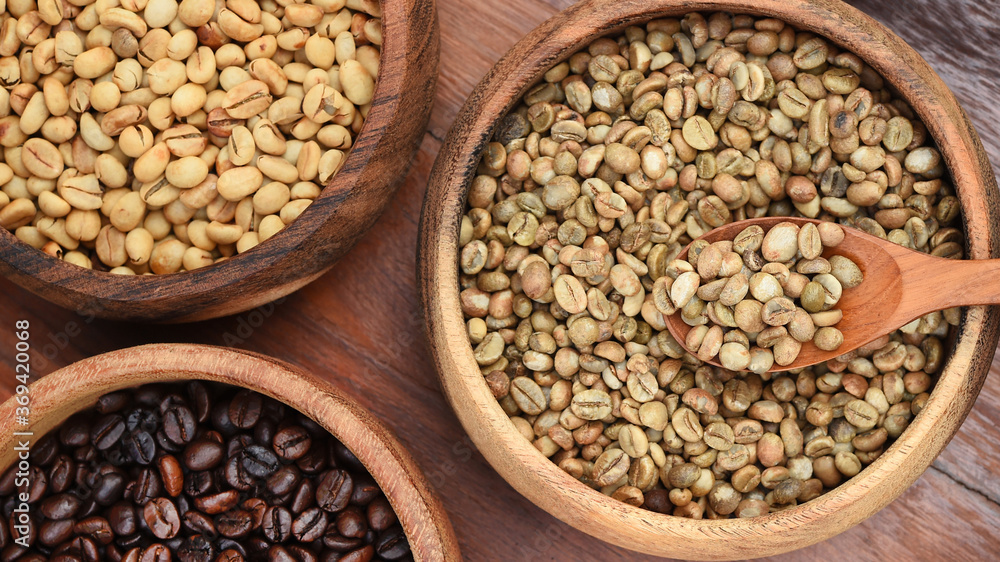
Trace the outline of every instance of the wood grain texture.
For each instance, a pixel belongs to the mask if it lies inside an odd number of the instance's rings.
[[[428,183],[418,246],[418,277],[434,360],[446,395],[461,422],[488,461],[515,488],[545,510],[578,529],[613,544],[651,554],[709,560],[780,554],[824,540],[867,519],[902,493],[926,469],[951,438],[971,408],[990,367],[980,350],[995,351],[1000,323],[1000,310],[974,307],[964,316],[952,356],[942,369],[927,407],[884,454],[852,480],[810,502],[756,519],[688,520],[632,507],[598,493],[563,472],[515,430],[488,387],[473,356],[459,302],[458,233],[466,192],[477,170],[479,157],[499,120],[548,69],[597,37],[652,18],[679,16],[691,10],[738,11],[783,19],[851,49],[890,83],[924,121],[947,162],[963,206],[970,257],[983,259],[1000,255],[995,224],[1000,218],[996,181],[974,131],[948,89],[917,54],[883,26],[853,8],[835,0],[757,0],[753,2],[714,0],[678,3],[670,0],[589,0],[570,7],[538,26],[508,51],[472,92],[445,140]],[[890,259],[881,272],[891,277]],[[889,313],[885,319],[893,324],[896,315]]]
[[[843,333],[843,342],[837,349],[828,351],[820,350],[810,341],[804,342],[798,355],[787,365],[773,365],[769,373],[803,368],[834,359],[885,335],[928,313],[958,306],[1000,304],[1000,293],[994,281],[1000,273],[1000,260],[949,260],[906,248],[854,228],[844,228],[844,240],[832,248],[826,248],[821,257],[843,256],[858,264],[865,281],[855,288],[844,288],[842,296],[834,308],[842,312],[844,318],[834,326]],[[822,221],[798,217],[766,217],[733,222],[711,230],[699,239],[709,243],[734,240],[746,227],[759,226],[765,233],[780,223],[792,222],[800,227],[808,223],[819,225]],[[685,322],[679,311],[668,318],[667,327],[675,339],[683,345],[692,327]],[[691,244],[679,253],[679,259],[686,259]],[[717,357],[707,362],[722,367]],[[961,286],[963,290],[949,290],[945,288]]]
[[[352,395],[394,430],[437,490],[452,521],[465,558],[471,561],[634,561],[657,560],[598,541],[548,515],[512,489],[476,451],[442,395],[426,348],[414,282],[417,221],[430,167],[457,112],[479,80],[519,38],[559,10],[573,3],[569,0],[437,0],[441,27],[441,77],[428,132],[406,181],[375,226],[328,274],[279,303],[235,316],[184,326],[138,326],[92,319],[62,309],[0,279],[0,399],[7,399],[13,387],[13,319],[31,320],[35,372],[40,375],[83,358],[117,348],[155,341],[194,341],[252,349],[297,364]],[[1000,368],[998,356],[973,410],[953,440],[925,474],[898,499],[864,523],[829,540],[772,560],[784,561],[875,560],[897,561],[994,560],[1000,549]],[[974,4],[964,0],[913,0],[905,3],[857,0],[850,3],[881,21],[911,44],[943,78],[970,116],[994,164],[1000,164],[1000,91],[993,69],[1000,68],[1000,51],[990,47],[999,40],[1000,2],[989,0]]]
[[[29,425],[15,425],[16,402],[8,401],[0,406],[0,470],[6,470],[17,458],[14,445],[24,439],[13,435],[14,431],[34,433],[36,439],[56,428],[74,412],[94,406],[100,395],[149,383],[175,382],[195,379],[219,382],[251,389],[295,407],[325,428],[353,452],[369,471],[393,507],[406,533],[415,559],[425,561],[456,562],[461,559],[454,533],[440,502],[411,458],[389,429],[346,395],[306,372],[278,360],[255,353],[201,345],[181,344],[154,344],[110,352],[75,363],[31,384],[32,414]]]
[[[372,108],[344,166],[296,221],[262,245],[218,264],[194,271],[167,275],[123,276],[80,268],[45,255],[18,241],[10,232],[0,228],[0,273],[19,285],[69,309],[103,318],[133,321],[182,322],[201,320],[242,312],[288,294],[319,277],[352,248],[378,218],[403,179],[423,136],[433,103],[439,56],[439,30],[433,0],[383,0],[383,46]]]

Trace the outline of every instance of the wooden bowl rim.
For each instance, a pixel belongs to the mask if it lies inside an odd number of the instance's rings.
[[[427,329],[440,381],[463,426],[498,473],[532,502],[568,524],[611,543],[656,555],[700,559],[725,559],[778,554],[824,540],[865,519],[892,501],[921,474],[953,435],[970,410],[985,379],[988,360],[971,373],[974,348],[995,349],[1000,318],[995,308],[968,307],[957,338],[926,407],[887,451],[860,474],[821,497],[785,511],[751,519],[692,520],[655,513],[612,500],[566,474],[517,433],[484,382],[472,354],[458,300],[457,233],[469,183],[475,172],[478,158],[500,115],[504,115],[545,71],[593,39],[617,31],[630,24],[697,11],[725,11],[774,17],[817,33],[856,53],[907,100],[927,100],[912,106],[936,141],[948,166],[962,206],[970,258],[983,259],[1000,255],[989,225],[1000,221],[995,182],[978,137],[952,94],[924,60],[894,33],[857,9],[836,0],[765,0],[754,2],[731,0],[585,0],[548,19],[515,45],[481,81],[462,108],[434,166],[421,219],[420,292],[427,320]],[[503,111],[476,112],[478,107],[496,108],[507,99]],[[497,72],[501,67],[525,70],[520,75]],[[598,22],[591,14],[606,14]]]
[[[0,254],[8,254],[8,263],[49,287],[97,301],[134,301],[136,294],[147,294],[149,300],[157,300],[166,296],[184,298],[203,294],[207,287],[221,287],[238,280],[264,273],[284,258],[286,253],[318,234],[326,224],[338,220],[336,208],[342,201],[360,195],[351,191],[360,175],[385,137],[394,134],[394,123],[400,118],[399,107],[405,94],[405,72],[387,72],[389,67],[402,70],[420,64],[420,60],[407,57],[408,33],[385,33],[379,60],[380,64],[371,109],[340,171],[332,177],[312,204],[295,220],[270,239],[251,249],[220,262],[196,270],[157,275],[119,275],[104,271],[83,268],[43,254],[15,237],[12,232],[0,227]],[[381,0],[383,31],[392,21],[409,22],[409,17],[406,7],[412,0]],[[284,252],[259,251],[259,247],[272,248],[279,244],[285,246]],[[391,192],[365,194],[365,196],[389,199]]]
[[[32,443],[77,412],[94,405],[102,394],[144,384],[196,380],[214,381],[254,390],[280,401],[313,419],[349,448],[367,468],[395,510],[417,560],[460,560],[459,547],[449,520],[435,492],[416,463],[391,430],[348,395],[300,368],[264,355],[237,349],[195,344],[151,344],[109,352],[79,361],[43,377],[30,385],[30,426],[23,428],[14,425],[16,403],[13,397],[0,405],[0,473],[14,461],[14,431],[33,431]]]

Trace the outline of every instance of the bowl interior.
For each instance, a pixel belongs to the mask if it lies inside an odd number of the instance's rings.
[[[984,379],[997,341],[998,315],[985,307],[967,308],[953,347],[927,405],[898,440],[862,473],[819,498],[784,511],[748,520],[687,520],[632,507],[596,492],[560,470],[517,433],[488,388],[473,357],[458,300],[458,231],[469,183],[475,174],[480,154],[498,122],[549,69],[596,38],[657,17],[677,16],[692,11],[720,11],[774,17],[826,37],[858,55],[906,99],[927,127],[945,159],[962,205],[968,256],[980,260],[998,255],[996,236],[989,231],[1000,210],[993,174],[982,157],[981,143],[950,92],[928,66],[908,45],[881,25],[848,5],[836,1],[770,0],[760,2],[706,1],[688,3],[592,0],[575,5],[542,24],[511,49],[478,86],[463,109],[435,166],[422,219],[422,295],[436,362],[448,398],[465,427],[491,464],[519,491],[547,511],[586,532],[622,546],[664,556],[716,559],[776,554],[823,540],[863,520],[891,501],[913,482],[946,444],[968,412]]]
[[[278,360],[254,353],[210,346],[179,344],[154,344],[111,352],[75,363],[41,379],[30,386],[31,406],[29,426],[14,426],[14,409],[17,405],[13,398],[0,405],[0,472],[6,470],[16,459],[15,431],[31,433],[32,443],[61,424],[74,413],[92,407],[103,394],[146,384],[198,380],[211,381],[250,389],[280,401],[313,419],[351,450],[371,474],[396,512],[416,560],[459,559],[457,541],[443,508],[418,467],[390,430],[354,401],[308,373]]]

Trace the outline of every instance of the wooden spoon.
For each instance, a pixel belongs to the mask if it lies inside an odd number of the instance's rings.
[[[844,290],[836,307],[843,311],[843,319],[835,326],[843,333],[844,342],[838,349],[831,351],[820,350],[810,341],[803,344],[799,355],[791,364],[784,366],[775,364],[769,371],[774,372],[802,368],[829,360],[858,348],[928,313],[956,306],[984,304],[1000,304],[1000,283],[995,275],[1000,274],[1000,260],[955,260],[936,257],[909,249],[849,227],[844,227],[845,238],[837,247],[824,249],[823,257],[842,255],[854,261],[864,273],[864,281],[856,287]],[[787,217],[768,217],[734,222],[712,230],[700,238],[709,242],[731,240],[741,231],[751,225],[758,225],[766,231],[781,222],[791,222],[801,226],[809,222],[820,224],[819,220]],[[668,330],[683,346],[691,326],[684,323],[679,311],[666,319]],[[690,245],[680,253],[680,258],[686,257]],[[708,363],[721,366],[716,357]]]

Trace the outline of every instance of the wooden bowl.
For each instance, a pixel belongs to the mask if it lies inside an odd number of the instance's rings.
[[[319,277],[350,249],[373,224],[403,180],[426,129],[434,96],[439,56],[439,29],[433,0],[382,0],[384,41],[372,108],[345,164],[310,207],[287,228],[259,246],[222,263],[194,271],[165,275],[123,276],[84,269],[50,257],[21,242],[5,229],[0,229],[0,273],[17,284],[57,304],[87,315],[116,320],[174,322],[203,320],[245,311],[293,292]]]
[[[207,380],[247,388],[279,400],[315,420],[351,450],[365,466],[383,491],[396,513],[409,541],[415,559],[425,561],[459,561],[461,557],[456,537],[441,503],[416,464],[390,430],[352,399],[315,377],[294,366],[256,353],[212,346],[180,344],[154,344],[119,350],[80,361],[55,372],[30,385],[30,425],[15,425],[15,397],[0,405],[0,473],[8,469],[16,459],[15,444],[20,439],[13,432],[33,432],[32,444],[76,412],[92,406],[103,394],[144,384],[191,380]]]
[[[697,0],[584,0],[546,21],[514,46],[473,91],[451,130],[433,169],[423,210],[419,246],[419,282],[432,351],[445,393],[463,425],[484,456],[509,483],[538,506],[581,531],[629,549],[675,558],[726,559],[774,555],[824,540],[859,523],[889,503],[915,481],[950,440],[970,410],[986,376],[1000,334],[1000,309],[975,306],[966,310],[954,348],[925,407],[898,440],[862,473],[821,497],[785,511],[753,519],[690,520],[639,509],[604,496],[566,474],[517,433],[485,383],[468,342],[458,297],[458,234],[468,186],[475,173],[482,149],[491,137],[498,118],[505,115],[546,70],[598,37],[656,17],[680,15],[692,11],[722,11],[772,16],[824,36],[858,54],[902,94],[930,130],[950,170],[964,211],[968,257],[982,259],[1000,256],[1000,202],[996,183],[980,140],[950,91],[919,55],[888,29],[854,8],[836,0]]]

